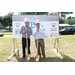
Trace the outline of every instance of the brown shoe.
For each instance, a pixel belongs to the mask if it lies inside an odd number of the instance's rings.
[[[46,56],[43,56],[43,58],[46,58]]]

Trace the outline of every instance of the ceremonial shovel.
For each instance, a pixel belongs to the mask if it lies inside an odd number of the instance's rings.
[[[28,60],[29,62],[30,58],[30,54],[28,54],[28,37],[26,32],[26,39],[27,49],[26,60]]]
[[[39,61],[40,57],[38,54],[38,30],[37,32],[37,55],[35,57],[35,61]]]

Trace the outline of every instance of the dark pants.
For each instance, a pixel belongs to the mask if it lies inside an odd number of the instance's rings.
[[[22,48],[23,52],[23,56],[24,58],[26,53],[25,49],[27,46],[26,47],[27,42],[26,44],[26,38],[22,38]],[[28,54],[30,54],[30,38],[28,38],[28,48],[27,51],[28,49]]]

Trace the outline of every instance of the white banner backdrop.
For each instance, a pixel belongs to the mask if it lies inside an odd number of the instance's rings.
[[[45,32],[44,38],[59,38],[59,21],[40,21],[40,28],[43,28]],[[20,31],[21,27],[25,25],[24,21],[12,21],[13,29],[13,38],[22,38],[22,34],[20,34]],[[29,23],[29,27],[30,25],[32,27],[32,31],[34,31],[34,29],[36,26],[34,21],[30,21]],[[30,38],[34,38],[31,34]]]

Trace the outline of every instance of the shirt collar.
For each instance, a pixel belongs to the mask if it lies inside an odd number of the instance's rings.
[[[26,27],[26,24],[25,27],[27,28],[30,26]]]
[[[38,28],[36,27],[35,27],[36,29]],[[40,30],[40,27],[39,28]]]

